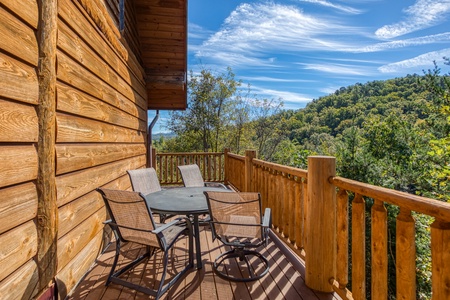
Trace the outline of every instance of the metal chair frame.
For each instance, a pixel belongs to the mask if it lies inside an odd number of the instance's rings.
[[[213,268],[217,275],[222,278],[233,281],[242,282],[250,282],[261,278],[267,274],[269,270],[269,262],[262,254],[255,250],[251,250],[259,247],[265,244],[267,247],[268,241],[268,236],[271,225],[271,211],[269,207],[265,209],[264,215],[261,214],[261,198],[259,193],[241,193],[219,192],[204,192],[207,199],[211,221],[211,229],[213,240],[218,239],[225,245],[231,247],[231,249],[223,253],[216,258],[213,264]],[[232,205],[232,202],[221,200],[230,196],[230,194],[235,194],[240,195],[255,196],[254,200],[241,201],[235,204],[241,204],[245,203],[258,202],[261,219],[259,224],[250,224],[220,221],[220,217],[216,218],[216,212],[213,206],[213,202]],[[217,227],[221,225],[231,225],[243,227],[252,227],[261,229],[261,236],[253,239],[243,238],[236,235],[233,239],[217,232]],[[248,270],[249,276],[248,278],[232,276],[220,270],[224,262],[233,259],[238,259],[245,262]],[[255,256],[263,266],[263,271],[258,274],[253,270],[249,261]]]
[[[111,269],[105,285],[107,286],[112,282],[144,293],[153,296],[158,299],[186,273],[190,269],[194,267],[193,254],[193,230],[191,222],[188,218],[178,218],[166,224],[162,224],[158,226],[154,222],[151,211],[141,193],[126,191],[111,190],[98,187],[97,191],[102,195],[107,210],[111,219],[103,223],[110,226],[116,239],[115,255]],[[111,192],[120,193],[138,198],[138,201],[143,201],[148,211],[151,222],[154,229],[150,230],[140,228],[136,228],[122,224],[118,224],[109,203],[116,200],[111,197]],[[153,289],[129,282],[118,277],[124,273],[131,269],[153,254],[158,247],[163,253],[163,270],[160,282],[157,289]],[[156,236],[158,241],[159,247],[141,242],[140,244],[145,245],[147,252],[140,256],[125,266],[117,270],[116,269],[121,250],[121,244],[129,242],[120,231],[124,229],[129,230],[134,232],[149,233]],[[189,251],[188,262],[184,268],[171,279],[168,283],[164,284],[167,272],[169,257],[169,251],[172,250],[174,245],[179,238],[187,234],[189,241]],[[164,233],[165,230],[169,229],[173,226],[181,226],[186,228],[180,231],[168,242]],[[140,243],[134,240],[131,242]],[[135,197],[137,193],[140,197]]]

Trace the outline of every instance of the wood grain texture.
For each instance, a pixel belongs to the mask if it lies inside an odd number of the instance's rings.
[[[117,143],[144,143],[146,140],[146,136],[145,132],[137,130],[125,128],[101,122],[79,117],[63,114],[58,114],[57,125],[58,132],[57,133],[57,143],[67,143],[71,142],[84,143],[104,142]]]
[[[334,157],[320,156],[308,156],[308,192],[306,226],[306,233],[307,241],[305,247],[307,257],[306,264],[306,284],[311,288],[323,292],[333,292],[332,286],[329,282],[330,278],[335,278],[336,273],[336,198],[335,187],[328,182],[328,178],[335,176],[336,170],[336,163]]]
[[[125,79],[132,73],[135,78],[130,80],[138,80],[141,85],[145,85],[143,68],[141,66],[133,57],[125,64],[121,57],[113,51],[112,47],[106,39],[101,35],[97,31],[73,2],[69,0],[59,0],[58,11],[60,18],[74,30],[88,45],[92,45],[95,52],[96,52],[114,69]],[[138,84],[133,83],[133,86]]]
[[[37,144],[38,156],[37,192],[38,196],[37,221],[38,247],[37,258],[37,262],[39,274],[39,282],[38,289],[39,293],[43,292],[53,281],[56,274],[57,262],[57,245],[56,243],[58,220],[56,200],[55,165],[56,115],[56,76],[57,22],[57,0],[46,0],[38,2],[40,6],[38,39],[39,41],[39,62],[38,71],[39,93],[38,111],[39,133],[39,139]]]
[[[85,144],[81,145],[73,144],[59,144],[56,146],[57,174],[61,174],[76,171],[87,168],[132,157],[146,154],[146,149],[144,144],[119,144]]]
[[[2,78],[2,83],[0,86],[0,96],[22,102],[33,104],[38,104],[38,96],[39,92],[37,75],[35,68],[19,61],[1,52],[0,53],[0,78]]]
[[[12,102],[0,99],[0,142],[28,142],[30,143],[38,141],[38,117],[36,107],[32,105],[18,103],[16,102]]]
[[[397,299],[404,300],[414,299],[416,296],[416,258],[415,235],[415,221],[411,215],[411,211],[401,208],[396,220],[396,281]]]
[[[38,8],[37,1],[33,0],[23,0],[19,1],[15,0],[2,0],[2,4],[19,16],[20,18],[30,26],[35,29],[37,29],[38,23]]]
[[[146,130],[147,111],[135,106],[133,110],[124,111],[121,109],[104,102],[78,90],[72,88],[62,83],[57,84],[58,98],[58,111],[65,112],[76,115],[91,118],[91,119],[104,121],[113,124],[134,129]]]
[[[339,289],[345,289],[348,283],[348,273],[349,255],[348,251],[349,235],[349,206],[348,195],[346,190],[340,189],[337,195],[337,250],[336,273],[336,279],[339,285],[338,284]]]
[[[38,278],[37,264],[34,260],[30,260],[22,266],[12,274],[0,282],[0,295],[8,295],[8,299],[32,299],[38,292],[37,288]]]
[[[26,146],[4,146],[0,147],[0,187],[11,185],[33,180],[37,179],[38,169],[38,162],[37,151],[35,147],[31,145]]]
[[[37,252],[37,231],[35,223],[33,221],[29,221],[20,226],[0,235],[0,245],[3,245],[0,249],[0,271],[0,282],[33,257]]]
[[[36,217],[37,211],[37,192],[35,184],[31,182],[23,184],[17,185],[7,188],[0,189],[0,211],[0,233],[5,232]]]
[[[388,298],[388,264],[387,249],[388,245],[387,228],[387,211],[383,202],[375,199],[371,212],[372,223],[371,224],[371,270],[372,274],[371,291],[371,296],[374,300],[378,299],[383,300]]]
[[[35,31],[1,7],[0,8],[0,25],[0,32],[2,33],[2,37],[0,40],[0,48],[18,57],[33,66],[37,66],[38,62],[38,46],[36,38]]]
[[[432,268],[432,290],[433,300],[445,300],[450,299],[450,226],[450,222],[447,220],[443,221],[439,220],[435,220],[431,226],[431,246]]]
[[[365,300],[366,298],[365,264],[365,244],[365,202],[363,198],[360,194],[356,194],[352,202],[352,230],[351,228],[352,236],[352,276],[352,293],[355,300]]]
[[[59,176],[56,179],[57,185],[58,205],[59,207],[74,200],[75,199],[90,192],[103,185],[117,178],[126,174],[126,170],[135,169],[144,165],[145,165],[146,159],[145,155],[140,157],[131,158],[79,171]]]

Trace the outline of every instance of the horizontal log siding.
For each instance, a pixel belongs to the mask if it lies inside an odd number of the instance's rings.
[[[37,73],[38,53],[37,29],[38,19],[38,12],[37,1],[31,0],[18,1],[14,0],[5,0],[0,7],[0,76],[1,80],[0,89],[0,200],[0,295],[6,295],[11,299],[30,299],[37,295],[38,272],[35,258],[37,251],[37,229],[35,221],[37,210],[37,191],[35,182],[38,174],[37,144],[38,138],[38,125],[37,108],[39,93]]]
[[[58,0],[59,18],[58,22],[57,111],[56,154],[56,182],[59,223],[58,234],[57,281],[60,297],[64,297],[75,285],[91,265],[101,250],[104,238],[104,227],[102,223],[107,217],[103,202],[95,189],[105,185],[113,188],[130,189],[131,185],[125,170],[139,168],[146,165],[147,98],[142,69],[133,53],[129,52],[124,56],[121,49],[127,49],[128,45],[115,45],[118,39],[104,36],[104,32],[118,32],[115,23],[103,10],[101,19],[99,13],[107,2],[103,0],[78,1]],[[135,26],[131,22],[127,26]]]

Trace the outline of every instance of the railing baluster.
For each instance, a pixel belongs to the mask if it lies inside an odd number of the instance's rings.
[[[349,238],[348,209],[348,195],[346,190],[340,189],[337,195],[337,254],[336,275],[336,279],[339,284],[339,289],[346,289],[348,282],[348,242]]]
[[[416,298],[416,265],[415,261],[416,259],[415,236],[415,221],[411,215],[411,211],[400,207],[400,212],[397,217],[396,222],[396,278],[397,300],[407,300]]]
[[[288,201],[286,216],[287,220],[286,229],[287,237],[290,239],[291,243],[295,245],[296,240],[295,231],[295,192],[294,187],[295,183],[294,180],[294,176],[291,175],[287,180],[286,192],[287,194],[287,203]]]
[[[431,246],[432,268],[432,290],[433,300],[446,300],[450,299],[450,226],[450,222],[446,222],[436,219],[431,226]]]
[[[388,298],[387,279],[388,260],[387,255],[387,211],[382,201],[376,200],[375,201],[371,211],[372,218],[371,229],[371,266],[372,270],[371,283],[371,291],[372,299],[382,299],[384,300]]]
[[[360,194],[356,194],[354,199],[352,202],[352,293],[355,300],[366,300],[365,268],[365,202],[363,198]]]

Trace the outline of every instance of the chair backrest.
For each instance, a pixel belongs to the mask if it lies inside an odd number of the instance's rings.
[[[99,188],[96,190],[99,191],[102,196],[111,219],[118,226],[116,230],[120,238],[124,241],[131,241],[156,247],[160,247],[158,237],[153,233],[142,231],[143,230],[150,231],[155,229],[155,226],[150,209],[147,205],[142,195],[142,194],[136,192]]]
[[[133,191],[141,193],[145,195],[155,192],[160,191],[161,187],[157,175],[155,168],[142,168],[144,169],[128,170],[127,172],[129,175],[132,185]]]
[[[204,182],[201,172],[197,164],[192,164],[190,165],[179,165],[178,168],[180,171],[185,188],[186,187],[202,187],[205,185]]]
[[[250,238],[262,238],[262,232],[261,228],[262,220],[261,198],[259,193],[214,192],[209,191],[204,192],[206,196],[211,220],[211,225],[215,236]]]

